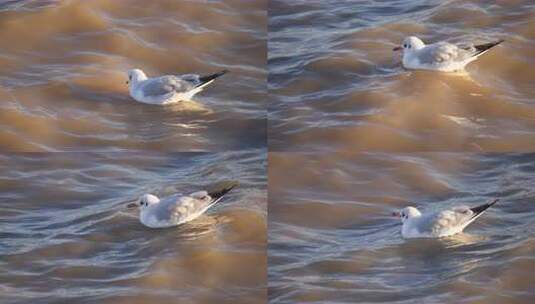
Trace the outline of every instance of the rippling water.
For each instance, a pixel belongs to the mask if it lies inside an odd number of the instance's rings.
[[[325,0],[289,1],[272,0],[270,4],[268,61],[270,102],[269,109],[269,134],[270,148],[277,151],[334,150],[345,149],[358,150],[405,151],[439,150],[444,151],[534,151],[535,118],[533,77],[535,44],[535,4],[531,1],[347,1]],[[453,42],[487,42],[502,38],[507,41],[469,65],[465,76],[424,72],[410,72],[401,68],[400,61],[391,50],[407,35],[417,35],[427,42],[446,40]]]
[[[535,46],[535,2],[525,0],[467,1],[291,0],[123,0],[0,0],[0,152],[0,171],[0,303],[267,303],[531,303],[535,297],[533,286],[535,214],[535,153],[535,116],[534,58]],[[226,181],[237,181],[241,184],[203,217],[179,227],[155,230],[144,227],[125,205],[147,191],[161,196],[194,191]],[[449,74],[404,70],[392,49],[410,34],[430,43],[439,41],[484,43],[505,38],[505,42],[469,65],[465,73]],[[126,70],[141,67],[149,76],[189,73],[209,74],[224,69],[232,71],[199,94],[194,102],[168,106],[139,104],[127,95]],[[462,233],[449,238],[408,240],[401,239],[401,222],[389,214],[410,204],[425,210],[437,210],[460,204],[474,206],[497,198],[502,200]],[[266,146],[270,146],[268,183]]]
[[[266,277],[266,158],[264,149],[230,153],[152,154],[120,153],[90,154],[72,153],[0,154],[0,302],[5,303],[211,303],[265,303]],[[145,227],[138,221],[137,212],[126,209],[126,204],[145,192],[152,192],[162,196],[199,190],[223,181],[239,181],[240,185],[216,206],[201,218],[177,228],[153,230]]]
[[[0,1],[0,149],[21,151],[108,150],[138,149],[168,151],[219,150],[265,146],[266,128],[266,1],[186,1],[164,0],[153,1],[137,0],[113,1],[106,0],[38,1]],[[232,71],[196,97],[197,105],[159,107],[136,103],[128,96],[125,71],[135,67],[142,68],[151,76],[166,74],[197,73],[205,74],[225,69]]]
[[[419,154],[313,154],[270,153],[269,160],[269,298],[271,303],[386,303],[529,303],[535,296],[532,283],[535,223],[535,189],[535,154],[457,154],[453,153]],[[498,197],[502,201],[468,227],[463,234],[443,239],[401,239],[401,221],[390,216],[393,211],[412,203],[424,210],[438,210],[459,204],[476,205]]]

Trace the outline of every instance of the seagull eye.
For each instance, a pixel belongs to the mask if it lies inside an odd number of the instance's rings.
[[[407,48],[407,44],[404,44],[403,47],[406,48]]]

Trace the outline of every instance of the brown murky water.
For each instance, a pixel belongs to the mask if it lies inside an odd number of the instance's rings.
[[[463,1],[215,0],[42,0],[0,1],[0,152],[0,170],[0,303],[288,303],[531,303],[533,298],[535,191],[535,135],[535,60],[535,3],[525,0]],[[154,230],[144,227],[125,205],[146,191],[161,195],[193,191],[224,181],[239,181],[241,185],[200,219],[176,228]],[[468,66],[466,73],[448,74],[404,70],[392,49],[407,35],[417,35],[425,41],[483,42],[507,40]],[[498,197],[502,200],[462,234],[450,238],[430,240],[402,240],[400,221],[390,217],[391,212],[410,203],[431,211],[459,204],[475,205]],[[132,68],[142,68],[149,75],[193,73],[206,74],[226,69],[231,71],[195,97],[196,101],[166,107],[140,104],[128,96],[125,72]],[[269,188],[267,174],[266,145],[269,149]]]
[[[340,150],[421,151],[535,151],[535,108],[534,97],[535,9],[533,1],[341,1],[332,0],[287,1],[274,0],[270,2],[268,68],[269,72],[269,96],[273,102],[269,104],[269,149],[276,151]],[[407,35],[417,35],[427,42],[446,40],[457,42],[469,41],[482,42],[505,39],[505,43],[489,52],[469,65],[465,75],[455,75],[403,70],[392,49]]]
[[[241,152],[174,154],[118,153],[89,154],[83,153],[52,153],[0,154],[0,303],[266,303],[266,199],[266,150],[251,150]],[[179,227],[164,229],[150,229],[143,226],[137,218],[137,212],[126,208],[126,204],[147,191],[163,196],[199,190],[223,181],[239,181],[240,185],[200,218]]]
[[[166,151],[223,150],[265,146],[266,130],[266,48],[267,1],[187,1],[165,0],[152,1],[138,0],[112,1],[108,0],[38,1],[0,1],[0,150],[45,151],[115,150],[136,149]],[[128,95],[126,83],[126,71],[134,67],[141,68],[150,76],[165,74],[197,73],[204,74],[226,69],[232,71],[196,96],[196,105],[157,107],[134,102]]]
[[[483,154],[439,153],[401,154],[371,153],[353,154],[269,153],[269,225],[268,238],[269,288],[268,295],[270,303],[531,303],[535,295],[532,283],[535,247],[534,233],[535,221],[535,154]],[[390,216],[393,211],[411,204],[425,210],[437,210],[458,204],[475,205],[500,197],[501,201],[459,235],[442,239],[422,239],[402,240],[401,235],[401,221]]]

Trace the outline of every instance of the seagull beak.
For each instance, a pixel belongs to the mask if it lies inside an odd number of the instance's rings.
[[[138,204],[134,202],[133,203],[129,203],[127,206],[128,209],[129,207],[129,209],[138,207]]]
[[[392,49],[394,51],[399,51],[403,49],[399,46],[397,46]]]
[[[392,215],[393,217],[397,217],[400,218],[401,217],[401,213],[399,212],[393,212]]]

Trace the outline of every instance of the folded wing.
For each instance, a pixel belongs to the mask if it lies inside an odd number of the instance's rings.
[[[161,201],[159,208],[155,213],[156,218],[160,221],[169,221],[176,224],[179,224],[187,222],[196,218],[202,214],[213,205],[219,201],[225,194],[235,187],[235,185],[231,185],[217,190],[209,192],[205,191],[198,191],[186,196],[172,196]]]
[[[164,76],[155,78],[146,80],[141,89],[145,97],[155,97],[164,96],[169,94],[187,92],[195,87],[194,83],[180,78],[175,76]]]
[[[457,207],[451,210],[446,210],[442,211],[429,215],[425,222],[426,222],[429,233],[434,236],[438,236],[447,235],[460,232],[470,221],[474,213],[467,207],[462,207]]]

